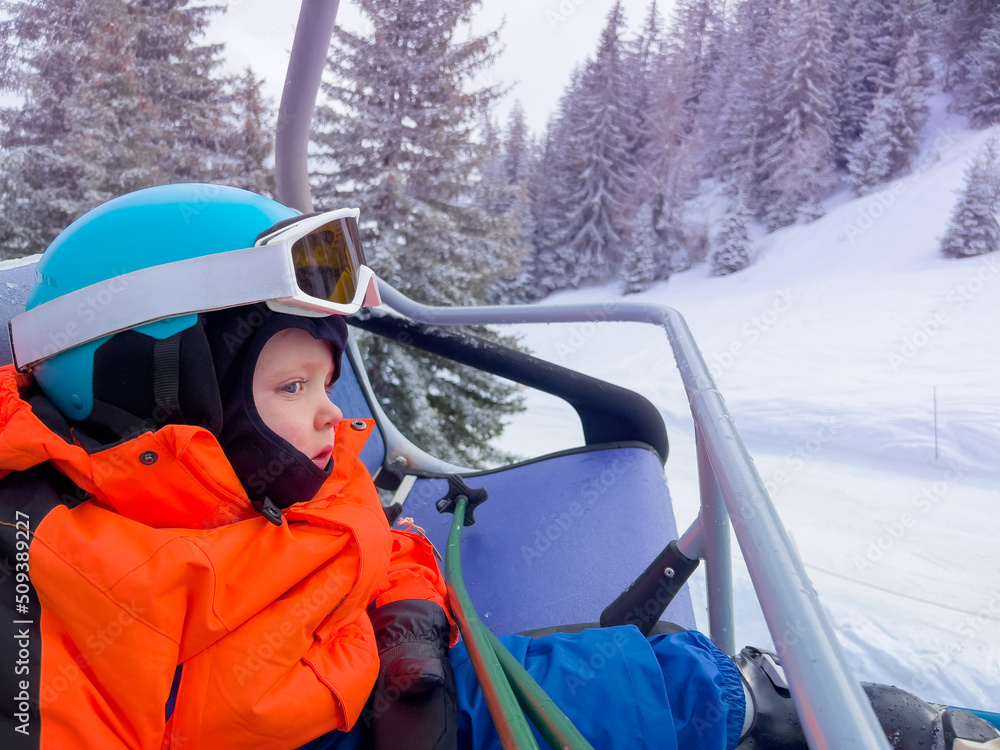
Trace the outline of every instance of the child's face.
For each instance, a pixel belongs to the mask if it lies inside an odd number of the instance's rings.
[[[265,425],[311,459],[321,469],[326,467],[334,447],[334,429],[344,414],[327,396],[326,389],[331,383],[334,372],[333,353],[329,342],[315,339],[303,329],[289,328],[281,331],[268,340],[259,355],[253,378],[253,397],[258,412]]]

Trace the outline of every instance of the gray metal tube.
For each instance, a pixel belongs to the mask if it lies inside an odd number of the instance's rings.
[[[700,513],[699,516],[681,536],[678,542],[678,550],[690,560],[700,559],[704,559],[703,548],[703,532]]]
[[[695,424],[704,436],[705,451],[720,487],[766,620],[792,687],[792,693],[812,750],[891,750],[866,697],[849,668],[835,634],[759,476],[710,373],[682,316],[670,307],[617,301],[597,308],[585,305],[529,305],[453,308],[433,307],[414,302],[381,280],[378,284],[384,304],[417,321],[441,325],[469,325],[547,322],[624,321],[653,323],[662,326],[667,333],[690,403]]]
[[[276,128],[275,161],[276,199],[286,205],[304,212],[311,212],[313,208],[308,173],[308,152],[309,132],[340,0],[302,0],[280,104]]]
[[[696,423],[695,432],[701,503],[702,510],[700,516],[703,538],[710,631],[709,635],[718,648],[731,657],[736,653],[734,618],[730,524],[720,487],[715,477],[701,429]]]

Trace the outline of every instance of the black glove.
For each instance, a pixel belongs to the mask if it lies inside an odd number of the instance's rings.
[[[436,603],[420,600],[404,600],[368,610],[376,637],[380,661],[379,673],[365,713],[372,727],[375,750],[457,750],[457,707],[455,681],[449,658],[450,625],[444,611]]]

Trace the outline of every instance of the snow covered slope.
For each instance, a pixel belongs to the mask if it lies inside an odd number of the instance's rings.
[[[670,304],[685,316],[832,620],[860,679],[898,684],[932,700],[1000,711],[1000,272],[1000,256],[947,261],[938,256],[939,242],[962,184],[964,166],[991,132],[972,132],[940,113],[928,124],[924,154],[913,174],[862,200],[843,192],[832,198],[825,218],[759,238],[754,265],[727,278],[710,278],[705,264],[628,299]],[[664,335],[653,327],[631,324],[518,325],[523,343],[540,356],[636,390],[657,404],[666,420],[672,451],[667,467],[679,526],[684,529],[697,515],[698,492],[692,426],[684,393]],[[528,412],[509,426],[499,446],[521,455],[535,455],[582,443],[571,409],[545,395],[528,392]],[[765,645],[770,641],[741,560],[736,562],[737,644]],[[547,303],[590,303],[611,308],[620,300],[619,284],[554,295]],[[693,584],[697,613],[707,629],[703,578]],[[703,214],[710,227],[717,219],[710,203]]]

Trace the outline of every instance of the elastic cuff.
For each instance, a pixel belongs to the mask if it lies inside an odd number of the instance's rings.
[[[450,636],[450,625],[443,609],[434,602],[410,599],[391,603],[380,607],[369,607],[368,613],[374,631],[379,652],[404,643],[426,643],[439,645],[442,650],[446,650]]]
[[[712,654],[719,668],[724,691],[724,696],[728,705],[726,722],[727,734],[727,743],[726,750],[734,750],[738,744],[741,738],[746,711],[746,699],[741,676],[738,668],[732,659],[717,649],[713,649]]]

